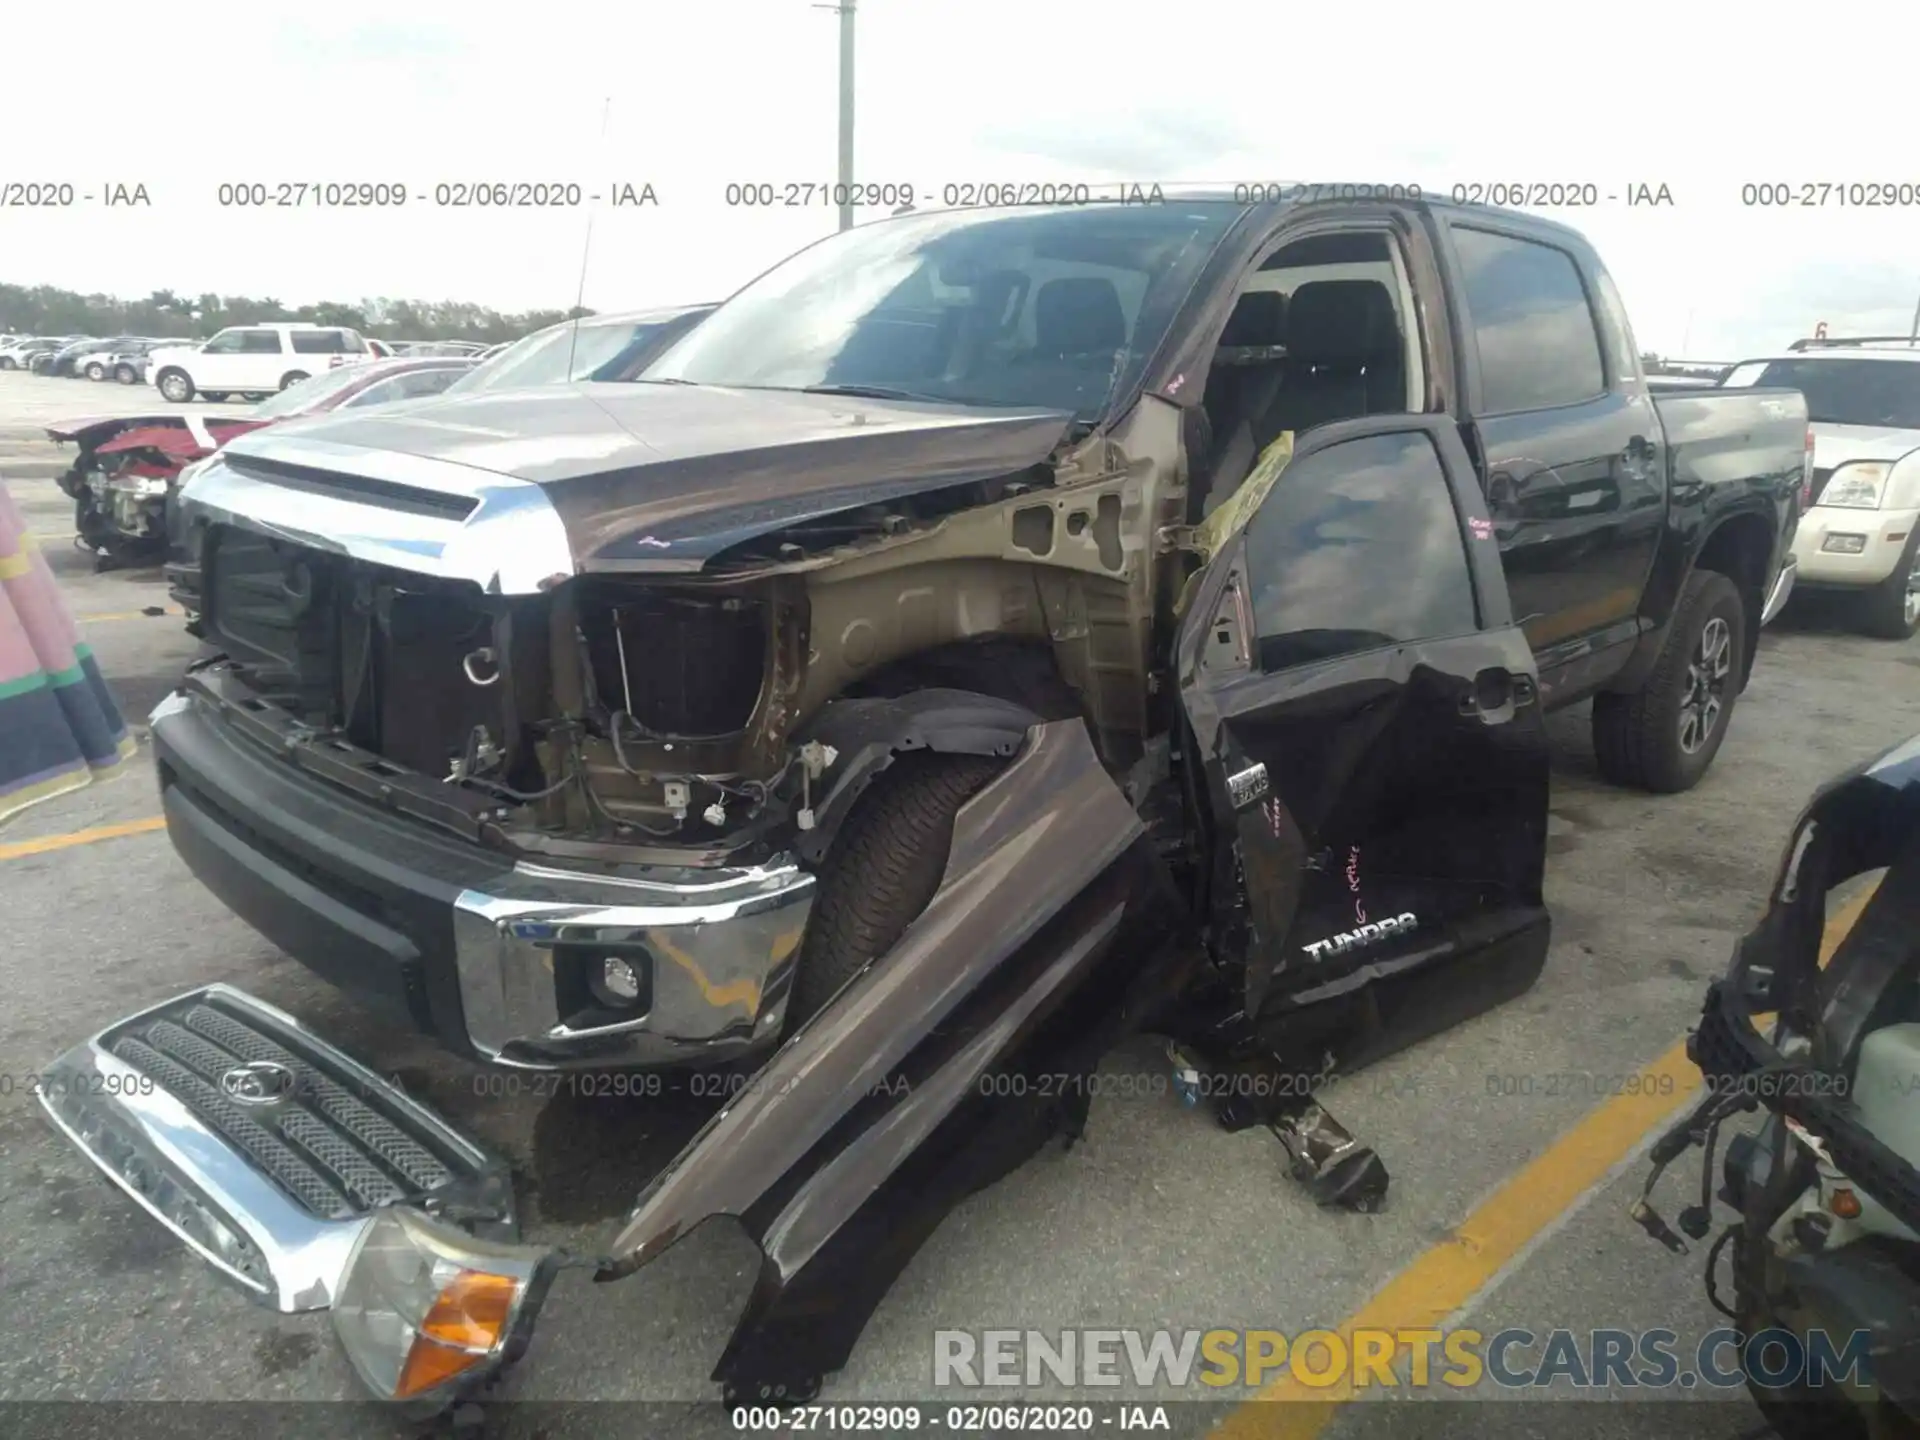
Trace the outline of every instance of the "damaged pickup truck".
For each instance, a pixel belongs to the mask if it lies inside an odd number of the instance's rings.
[[[1546,707],[1591,692],[1609,771],[1661,790],[1691,784],[1713,755],[1748,667],[1805,467],[1805,409],[1794,391],[1650,398],[1612,284],[1573,232],[1517,215],[1417,203],[1253,206],[1200,196],[1152,204],[906,215],[827,238],[749,284],[633,382],[440,398],[390,413],[295,422],[223,446],[181,492],[208,655],[154,712],[152,734],[172,842],[220,899],[307,967],[478,1063],[535,1070],[727,1065],[752,1077],[648,1186],[602,1254],[561,1257],[515,1240],[511,1185],[500,1164],[287,1014],[219,985],[122,1020],[60,1060],[45,1101],[55,1121],[114,1180],[232,1279],[283,1311],[323,1308],[374,1391],[429,1408],[471,1391],[520,1353],[557,1267],[628,1276],[711,1217],[731,1217],[762,1249],[761,1278],[714,1375],[734,1397],[804,1398],[845,1362],[878,1299],[951,1207],[1087,1119],[1093,1067],[1127,1033],[1154,1033],[1228,1128],[1270,1127],[1323,1204],[1379,1205],[1386,1168],[1317,1104],[1318,1084],[1525,991],[1545,963]]]

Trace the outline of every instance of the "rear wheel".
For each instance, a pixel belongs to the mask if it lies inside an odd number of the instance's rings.
[[[115,377],[122,385],[132,385],[138,383],[139,377],[138,371],[130,364],[120,364],[115,371]]]
[[[1740,687],[1745,651],[1746,612],[1739,592],[1726,576],[1710,571],[1694,571],[1683,588],[1663,648],[1642,689],[1630,694],[1601,693],[1593,701],[1592,732],[1599,769],[1609,782],[1659,793],[1675,793],[1689,789],[1704,776],[1723,740]]]
[[[1878,585],[1854,598],[1856,626],[1865,633],[1876,638],[1899,640],[1911,638],[1920,628],[1920,525],[1916,525],[1892,574]]]
[[[937,892],[950,854],[955,819],[961,808],[999,772],[1005,762],[985,757],[940,755],[922,752],[898,757],[854,803],[821,871],[787,1012],[790,1029],[819,1012],[846,983],[891,948]]]
[[[0,356],[0,371],[6,371],[18,368],[17,362],[12,357],[6,356]]]
[[[194,397],[195,387],[185,372],[177,369],[167,369],[162,371],[156,380],[157,387],[164,398],[174,403],[185,403]]]
[[[278,388],[283,391],[309,378],[306,372],[291,371],[281,377]]]

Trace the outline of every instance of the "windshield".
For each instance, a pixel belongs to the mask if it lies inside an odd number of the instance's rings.
[[[595,323],[589,320],[579,325],[576,340],[572,323],[561,323],[523,338],[448,386],[447,394],[553,384],[588,379],[595,371],[662,327],[656,323]]]
[[[646,370],[642,380],[783,389],[823,386],[870,387],[959,403],[1052,408],[1091,418],[1136,381],[1211,252],[1244,207],[1215,202],[1052,209],[1017,213],[962,211],[900,217],[841,232],[797,254],[747,286]]]
[[[367,375],[362,367],[349,365],[336,368],[299,382],[257,404],[250,413],[251,418],[283,418],[312,410],[337,397],[344,392],[367,382]]]
[[[1819,423],[1920,429],[1920,362],[1812,357],[1769,362],[1753,383],[1764,386],[1783,386],[1801,390],[1806,400],[1810,422]]]

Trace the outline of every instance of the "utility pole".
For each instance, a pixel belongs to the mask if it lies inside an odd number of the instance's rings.
[[[1920,341],[1920,302],[1917,302],[1910,332],[1909,342],[1911,347]]]
[[[843,231],[853,226],[854,146],[855,0],[840,0],[835,4],[816,4],[813,8],[836,11],[839,18],[839,93],[837,186],[839,197],[839,229]]]

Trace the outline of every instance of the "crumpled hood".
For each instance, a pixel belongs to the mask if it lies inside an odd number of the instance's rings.
[[[663,569],[697,565],[731,544],[799,521],[908,494],[1015,473],[1045,461],[1067,434],[1073,418],[1065,412],[892,402],[803,392],[611,382],[450,396],[384,408],[293,420],[235,440],[224,451],[243,471],[250,459],[312,468],[323,453],[326,470],[352,476],[358,451],[367,454],[369,474],[385,473],[380,456],[431,460],[442,475],[469,474],[476,494],[499,476],[539,486],[564,525],[576,569],[658,563]]]

